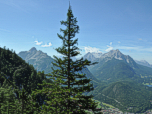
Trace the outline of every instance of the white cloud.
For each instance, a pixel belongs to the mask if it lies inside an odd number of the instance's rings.
[[[103,52],[99,51],[100,49],[93,47],[95,48],[93,48],[89,46],[88,47],[84,47],[85,53],[92,52],[90,53],[94,52],[97,53],[101,53]]]
[[[119,40],[118,43],[121,43]]]
[[[108,45],[106,46],[109,48],[104,51],[109,52],[109,51],[114,49],[113,48],[112,46],[108,46]]]
[[[36,45],[41,45],[43,42],[34,41],[36,42]]]
[[[41,46],[42,47],[48,47],[52,46],[51,42],[47,45],[48,44],[43,45],[40,44],[44,43],[42,42],[35,41],[36,43],[36,45],[42,45]],[[34,37],[33,35],[32,37]]]
[[[109,52],[109,51],[114,49],[113,48],[111,45],[112,45],[112,42],[110,42],[110,47],[108,44],[107,47],[109,48],[104,51]]]
[[[48,44],[50,45],[48,45],[44,44],[46,45],[41,45],[41,47],[49,47],[53,45],[50,43]]]

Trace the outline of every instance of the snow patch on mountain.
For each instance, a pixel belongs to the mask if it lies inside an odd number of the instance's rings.
[[[127,63],[129,63],[129,59],[127,59]]]
[[[115,59],[122,60],[123,60],[123,59],[119,57],[120,58],[115,57]]]

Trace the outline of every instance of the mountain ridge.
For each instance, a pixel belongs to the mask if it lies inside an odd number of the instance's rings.
[[[118,50],[113,50],[106,54],[99,54],[102,56],[96,59],[93,53],[88,53],[88,55],[83,57],[83,59],[86,59],[90,57],[90,61],[93,62],[100,62],[89,69],[89,66],[83,69],[82,72],[88,75],[87,73],[92,74],[90,75],[93,79],[94,76],[93,82],[94,86],[94,91],[87,93],[83,93],[87,95],[93,93],[95,99],[101,102],[104,102],[112,105],[122,110],[126,110],[127,108],[132,106],[132,104],[128,102],[128,101],[132,101],[131,102],[135,99],[136,99],[132,92],[136,95],[140,92],[136,91],[142,89],[145,91],[144,96],[140,96],[136,101],[140,101],[139,99],[144,99],[144,103],[148,102],[148,104],[145,105],[141,107],[135,102],[134,103],[134,104],[136,111],[132,110],[132,112],[144,112],[146,109],[141,110],[141,108],[145,107],[145,108],[149,107],[149,103],[149,99],[146,97],[147,92],[152,92],[152,90],[148,87],[142,84],[145,79],[149,80],[146,78],[142,78],[146,75],[152,74],[151,70],[152,69],[145,66],[137,64],[129,55],[124,55]],[[41,63],[39,60],[39,68],[41,68],[42,70],[43,64],[49,63],[49,61],[47,61],[45,57],[41,57]],[[125,91],[121,91],[124,89],[122,88],[127,88],[129,84],[131,84],[129,88],[132,90],[126,89],[126,92],[131,93],[129,94],[133,95],[126,98],[127,101],[123,100],[125,97]],[[119,92],[121,98],[124,98],[122,99],[118,98],[118,96],[113,96],[114,92],[112,92],[115,88],[113,87],[117,87],[115,91]],[[46,74],[46,72],[50,73],[50,67],[49,65],[47,70],[43,68]],[[32,52],[31,55],[31,59],[38,51],[36,53],[32,55]],[[125,84],[123,83],[117,83],[120,82],[124,82],[125,80]],[[139,85],[140,83],[140,87],[136,86],[134,85]],[[41,56],[45,56],[43,54],[43,52]],[[57,66],[55,70],[55,65],[54,67],[55,71],[57,68]],[[121,106],[120,103],[123,105],[125,106]],[[98,82],[94,80],[96,80],[97,78]],[[140,104],[143,102],[139,102]],[[105,93],[110,92],[107,94]]]
[[[116,50],[112,50],[108,52],[101,55],[100,58],[96,58],[93,56],[94,58],[93,59],[87,58],[93,55],[91,53],[89,53],[85,54],[83,58],[83,59],[87,59],[93,63],[94,62],[100,62],[104,60],[106,61],[104,62],[106,62],[112,59],[113,58],[120,60],[122,60],[127,63],[129,63],[130,66],[134,68],[138,68],[137,64],[136,63],[129,55],[125,55],[121,53],[117,48]],[[90,71],[93,67],[97,65],[96,63],[96,65],[88,66],[88,67]]]
[[[22,51],[17,54],[19,56],[28,63],[33,65],[36,70],[39,71],[43,71],[44,69],[45,74],[51,73],[53,70],[51,68],[52,66],[54,70],[60,69],[60,67],[58,67],[54,66],[51,62],[52,62],[56,63],[52,57],[47,55],[48,54],[41,52],[43,51],[38,50],[40,51],[35,50],[37,49],[32,47],[29,51]],[[87,78],[88,78],[92,79],[91,83],[92,82],[94,83],[94,87],[96,87],[98,83],[99,81],[100,83],[100,81],[96,79],[88,69],[87,66],[86,68],[82,68],[82,71],[76,72],[77,73],[83,74],[85,73]],[[59,58],[63,59],[61,55]],[[73,59],[75,59],[74,56]]]
[[[141,61],[135,60],[136,63],[141,65],[146,66],[152,68],[152,64],[150,64],[145,60],[139,60]]]

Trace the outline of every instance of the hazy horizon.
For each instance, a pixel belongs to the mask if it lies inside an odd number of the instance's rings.
[[[124,1],[120,0],[114,1],[106,1],[108,0],[96,1],[92,0],[88,1],[76,0],[78,1],[70,0],[63,0],[52,1],[48,0],[42,1],[37,1],[25,0],[27,1],[19,0],[8,0],[6,1],[0,1],[0,12],[1,16],[0,21],[0,47],[4,47],[15,50],[17,54],[22,51],[27,51],[34,47],[38,50],[40,50],[52,57],[55,55],[60,56],[60,54],[54,49],[62,46],[62,41],[57,35],[57,33],[63,36],[63,32],[60,32],[60,28],[65,29],[67,26],[61,25],[60,21],[66,21],[69,5],[69,1],[71,6],[72,12],[75,18],[77,18],[77,24],[80,28],[79,33],[74,34],[76,35],[72,40],[78,39],[78,45],[76,44],[74,45],[81,49],[80,54],[77,58],[84,56],[87,52],[99,52],[106,53],[112,50],[119,49],[124,55],[128,55],[137,60],[145,60],[149,63],[152,64],[152,14],[151,6],[152,2],[151,0],[141,1],[143,0],[132,0]]]

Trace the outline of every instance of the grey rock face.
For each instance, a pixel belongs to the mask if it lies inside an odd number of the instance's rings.
[[[28,51],[22,51],[17,54],[19,56],[28,63],[28,61],[30,65],[31,64],[39,71],[41,71],[45,69],[51,64],[53,63],[50,63],[54,60],[53,59],[45,53],[43,53],[43,52],[39,50],[38,52],[35,47],[33,47]],[[44,63],[43,62],[47,60],[47,63],[46,63],[43,64]],[[42,64],[44,65],[43,66],[42,68]]]
[[[94,52],[92,53],[95,58],[100,58],[102,55],[101,51],[100,53],[96,53]]]
[[[30,60],[31,59],[35,59],[36,61],[46,57],[48,57],[48,55],[47,54],[42,52],[42,51],[39,50],[38,52],[34,46],[33,48],[32,48],[28,51],[22,51],[19,53],[17,54],[26,61]]]
[[[102,54],[101,53],[99,58],[97,58],[93,55],[94,53],[93,54],[89,52],[85,55],[84,54],[84,58],[85,58],[92,62],[92,63],[95,62],[99,62],[103,60],[106,62],[112,59],[113,58],[120,60],[122,60],[129,64],[131,65],[129,66],[133,66],[131,67],[136,68],[137,67],[136,63],[129,55],[125,55],[121,53],[117,48],[116,50],[112,50],[107,53]],[[93,68],[95,65],[91,65],[93,66],[88,66],[89,69]]]
[[[142,60],[141,61],[135,60],[136,63],[141,65],[146,66],[152,68],[152,65],[147,62],[148,61]]]
[[[37,51],[35,47],[33,47],[28,51],[31,52],[36,52]]]
[[[92,53],[88,52],[87,54],[83,56],[83,60],[88,59],[86,60],[92,61],[96,59],[94,55]]]
[[[118,49],[116,50],[112,50],[107,53],[103,54],[100,58],[103,58],[108,57],[113,58],[113,57],[120,60],[123,60],[124,56]]]

